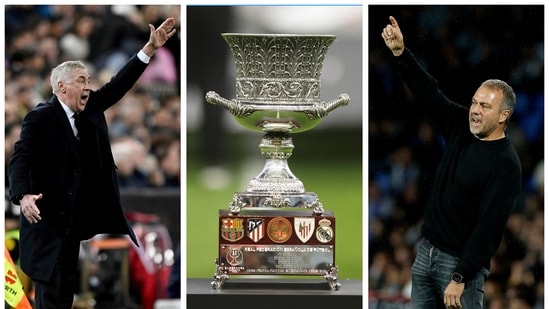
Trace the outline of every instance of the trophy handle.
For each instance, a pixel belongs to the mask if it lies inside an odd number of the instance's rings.
[[[304,111],[310,119],[316,119],[325,117],[329,113],[338,107],[348,105],[350,101],[350,98],[348,94],[340,94],[337,99],[327,102],[323,102],[314,104],[312,108]]]
[[[232,114],[237,117],[242,118],[250,115],[254,111],[253,107],[246,105],[241,104],[235,100],[228,100],[222,97],[214,91],[209,91],[206,95],[206,101],[212,104],[220,106],[225,108]]]

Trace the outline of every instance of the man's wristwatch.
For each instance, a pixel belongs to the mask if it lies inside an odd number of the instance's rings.
[[[459,284],[462,283],[463,283],[463,279],[464,279],[462,275],[456,272],[454,272],[451,277],[452,281],[453,281]]]

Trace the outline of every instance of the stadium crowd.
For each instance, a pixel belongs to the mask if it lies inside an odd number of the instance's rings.
[[[508,221],[503,240],[491,263],[491,272],[485,286],[485,307],[490,309],[503,308],[543,308],[544,294],[544,186],[543,77],[544,67],[543,48],[543,6],[412,6],[369,6],[369,103],[369,183],[368,200],[369,218],[368,283],[371,304],[383,309],[383,304],[401,304],[405,308],[410,295],[411,271],[415,247],[419,239],[423,211],[444,145],[443,141],[429,119],[422,116],[414,106],[410,95],[391,67],[391,54],[386,49],[380,34],[390,15],[395,16],[405,31],[403,35],[408,45],[450,99],[468,105],[472,95],[481,82],[489,78],[498,78],[509,82],[517,96],[517,107],[511,119],[508,133],[520,156],[523,172],[522,193]]]
[[[136,5],[6,5],[5,13],[5,159],[9,159],[14,143],[18,137],[23,117],[35,104],[48,100],[52,95],[49,78],[49,73],[54,66],[66,60],[82,60],[88,67],[93,82],[96,86],[108,81],[133,53],[137,52],[149,35],[148,23],[158,26],[166,17],[175,16],[179,27],[180,6]],[[113,154],[118,170],[121,187],[141,187],[163,188],[180,186],[180,41],[180,30],[177,35],[159,50],[134,88],[117,104],[107,111]]]

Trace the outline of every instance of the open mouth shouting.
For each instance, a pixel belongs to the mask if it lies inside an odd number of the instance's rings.
[[[471,116],[470,121],[470,126],[476,128],[480,128],[481,124],[482,126],[482,122],[480,118],[481,117],[476,116]]]

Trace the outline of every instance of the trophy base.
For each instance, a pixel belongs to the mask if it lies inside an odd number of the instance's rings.
[[[209,283],[213,289],[221,289],[226,281],[232,277],[226,271],[222,270],[222,268],[216,259],[216,271],[213,275],[213,280]],[[329,288],[330,289],[336,291],[340,289],[341,285],[339,281],[338,274],[338,270],[337,266],[332,266],[330,270],[322,274]],[[258,277],[263,276],[266,278],[270,277],[277,278],[279,276],[258,275],[253,277]],[[322,287],[318,286],[320,288]]]
[[[236,215],[240,213],[242,209],[246,208],[247,209],[283,208],[292,209],[311,209],[314,214],[320,215],[324,213],[323,205],[319,200],[317,195],[311,192],[299,193],[260,193],[240,192],[234,194],[232,202],[229,205],[229,210],[231,214]]]
[[[304,209],[294,210],[266,209],[247,209],[236,215],[227,210],[219,210],[219,253],[216,259],[216,268],[211,285],[214,289],[219,289],[231,275],[276,276],[298,275],[307,276],[323,276],[333,290],[338,290],[340,286],[338,279],[338,269],[335,265],[335,217],[331,211],[325,211],[322,215],[312,214]]]

